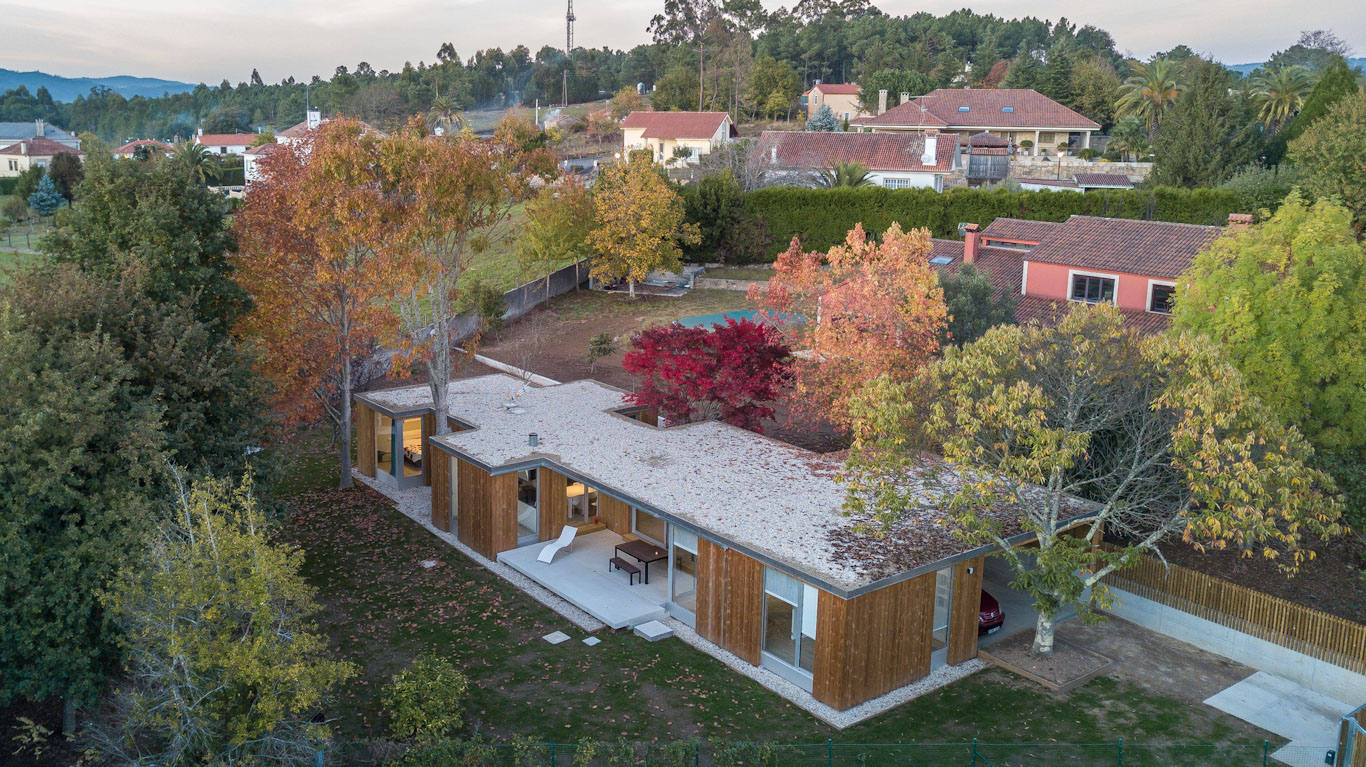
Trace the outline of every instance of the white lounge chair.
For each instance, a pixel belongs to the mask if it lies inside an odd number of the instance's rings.
[[[578,529],[577,527],[567,525],[563,527],[559,538],[555,541],[548,543],[543,547],[538,555],[537,560],[544,563],[551,563],[555,554],[562,549],[569,548],[572,550],[572,544]]]

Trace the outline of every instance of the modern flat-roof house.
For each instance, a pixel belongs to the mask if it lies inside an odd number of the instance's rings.
[[[945,273],[954,273],[966,262],[986,270],[995,289],[1019,295],[1016,311],[1017,321],[1054,322],[1073,303],[1112,303],[1140,332],[1160,332],[1168,326],[1176,278],[1190,265],[1198,252],[1225,231],[1225,227],[1073,215],[1063,223],[999,218],[980,231],[976,224],[967,224],[964,241],[934,239],[930,265]],[[1230,227],[1249,226],[1252,217],[1242,214],[1230,215]]]
[[[871,133],[765,131],[752,149],[751,163],[753,168],[761,169],[766,183],[811,186],[820,172],[840,162],[859,163],[868,168],[870,181],[887,188],[931,188],[942,193],[946,176],[958,167],[959,155],[956,134],[940,135],[936,132],[875,134]]]
[[[866,111],[860,101],[860,86],[856,83],[835,84],[817,83],[802,94],[802,105],[805,110],[807,119],[812,118],[822,105],[828,105],[838,120],[846,121],[871,116],[870,112]]]
[[[40,118],[32,121],[10,122],[0,122],[0,149],[16,144],[20,141],[38,138],[50,140],[74,150],[80,150],[81,146],[79,138],[64,130],[48,123]]]
[[[1101,129],[1098,123],[1031,89],[966,89],[938,89],[915,99],[904,93],[901,103],[876,115],[851,121],[851,129],[874,132],[938,130],[959,133],[965,143],[973,133],[990,132],[1018,146],[1027,139],[1032,145],[1025,154],[1051,154],[1061,143],[1076,148],[1090,147],[1090,134]]]
[[[976,656],[984,548],[964,544],[938,521],[942,512],[932,500],[881,538],[867,534],[841,512],[846,489],[835,480],[841,456],[813,453],[727,424],[707,421],[660,429],[653,413],[628,405],[621,390],[589,380],[532,388],[510,375],[489,375],[450,383],[448,413],[434,414],[427,385],[356,395],[358,471],[394,488],[430,485],[432,526],[451,533],[475,552],[509,566],[615,629],[672,616],[747,663],[769,669],[835,709],[845,710],[917,680],[939,667],[964,663]],[[544,562],[537,558],[568,526],[576,528],[573,547]],[[996,513],[1006,535],[1023,542],[1017,514],[1005,508]],[[447,418],[455,432],[433,438],[436,417]],[[1086,517],[1091,507],[1076,500],[1076,517]],[[926,476],[916,473],[907,480],[925,488]],[[953,482],[958,475],[943,471],[937,481]],[[631,566],[623,572],[610,563],[614,558]]]
[[[685,162],[696,163],[702,154],[708,154],[714,148],[739,136],[727,112],[670,112],[636,111],[629,114],[621,123],[623,138],[623,158],[633,150],[648,149],[656,163],[667,165],[675,161],[675,150],[682,147],[690,152]]]
[[[32,167],[46,167],[50,165],[54,157],[60,154],[71,154],[83,159],[85,155],[79,150],[47,138],[27,138],[0,149],[0,177],[16,177]]]

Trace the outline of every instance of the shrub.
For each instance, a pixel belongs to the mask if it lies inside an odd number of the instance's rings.
[[[594,371],[598,360],[614,353],[617,348],[615,340],[609,333],[604,332],[593,337],[589,340],[587,357],[586,358],[590,365],[590,372]]]
[[[381,704],[390,721],[390,731],[396,738],[440,739],[454,736],[461,727],[463,703],[469,684],[468,680],[448,659],[430,654],[419,655],[409,667],[393,677],[383,692]]]
[[[1086,160],[1091,160],[1101,155],[1097,150],[1088,147],[1079,150],[1076,156],[1081,159]]]
[[[487,329],[493,331],[497,331],[503,327],[503,317],[507,312],[507,306],[504,293],[492,285],[481,281],[476,281],[468,288],[475,314],[483,320]]]

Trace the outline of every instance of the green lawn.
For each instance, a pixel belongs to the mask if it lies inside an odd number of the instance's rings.
[[[722,267],[718,268],[708,268],[703,275],[704,277],[720,279],[763,281],[769,281],[774,275],[775,270],[751,267]]]
[[[617,317],[632,317],[638,322],[637,329],[664,324],[686,317],[750,308],[743,292],[721,290],[690,290],[680,297],[640,296],[632,302],[624,293],[584,290],[556,296],[548,306],[558,315],[569,321]]]
[[[624,632],[599,631],[603,643],[591,648],[579,642],[585,633],[426,532],[368,489],[335,490],[335,461],[327,455],[325,439],[299,451],[281,491],[292,508],[281,535],[304,549],[306,574],[326,606],[319,622],[341,654],[361,667],[361,675],[344,686],[333,710],[341,741],[384,735],[384,719],[377,706],[385,680],[423,649],[453,659],[473,681],[465,719],[467,734],[507,739],[514,735],[564,742],[596,740],[671,741],[688,738],[814,743],[869,743],[1015,742],[1154,743],[1261,743],[1262,733],[1209,707],[1191,706],[1124,681],[1102,676],[1068,695],[1057,695],[1000,670],[984,671],[843,732],[836,731],[781,698],[675,638],[652,644]],[[553,647],[539,638],[557,629],[575,640]],[[438,566],[424,570],[419,562],[433,558]]]

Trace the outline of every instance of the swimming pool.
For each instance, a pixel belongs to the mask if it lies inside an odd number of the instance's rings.
[[[735,310],[682,318],[676,322],[688,328],[700,327],[708,328],[718,325],[724,325],[729,318],[736,321],[747,320],[761,323],[765,321],[765,315],[756,310]],[[781,316],[781,321],[794,324],[806,321],[799,315]]]

